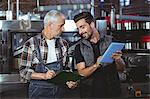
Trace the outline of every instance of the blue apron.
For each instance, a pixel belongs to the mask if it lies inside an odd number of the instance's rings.
[[[48,99],[53,98],[51,99],[58,98],[62,98],[63,94],[64,94],[64,90],[63,86],[57,85],[56,84],[47,82],[47,80],[31,80],[29,85],[29,89],[28,94],[30,99]],[[47,68],[51,70],[53,70],[57,73],[56,74],[61,71],[63,70],[63,66],[61,61],[58,61],[48,64],[45,65],[42,59],[41,58],[40,50],[38,46],[38,44],[36,44],[37,48],[37,55],[40,61],[40,62],[35,68],[35,72],[40,73],[46,73],[47,71],[46,67]]]

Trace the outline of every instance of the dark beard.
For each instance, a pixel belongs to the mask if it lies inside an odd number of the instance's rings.
[[[92,36],[92,33],[91,35],[85,40],[90,40]],[[85,37],[81,36],[82,39],[85,39]],[[86,33],[87,33],[87,32],[86,31]]]

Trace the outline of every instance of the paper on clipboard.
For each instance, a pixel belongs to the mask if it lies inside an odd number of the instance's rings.
[[[107,49],[103,55],[99,62],[102,63],[112,63],[113,61],[113,59],[111,57],[113,53],[117,51],[121,51],[124,47],[125,43],[122,43],[112,42]]]

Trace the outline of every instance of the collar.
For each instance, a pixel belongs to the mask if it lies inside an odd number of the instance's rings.
[[[45,41],[46,41],[46,39],[43,32],[41,34],[41,38],[42,42]],[[62,37],[58,36],[52,39],[56,40],[61,38]]]
[[[107,34],[101,33],[98,31],[100,35],[100,41],[104,41],[105,35]]]

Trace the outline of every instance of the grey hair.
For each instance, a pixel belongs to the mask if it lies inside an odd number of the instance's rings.
[[[62,13],[56,10],[52,10],[50,11],[45,15],[44,20],[44,25],[45,27],[48,23],[49,22],[56,22],[58,18],[62,15],[64,15]]]

